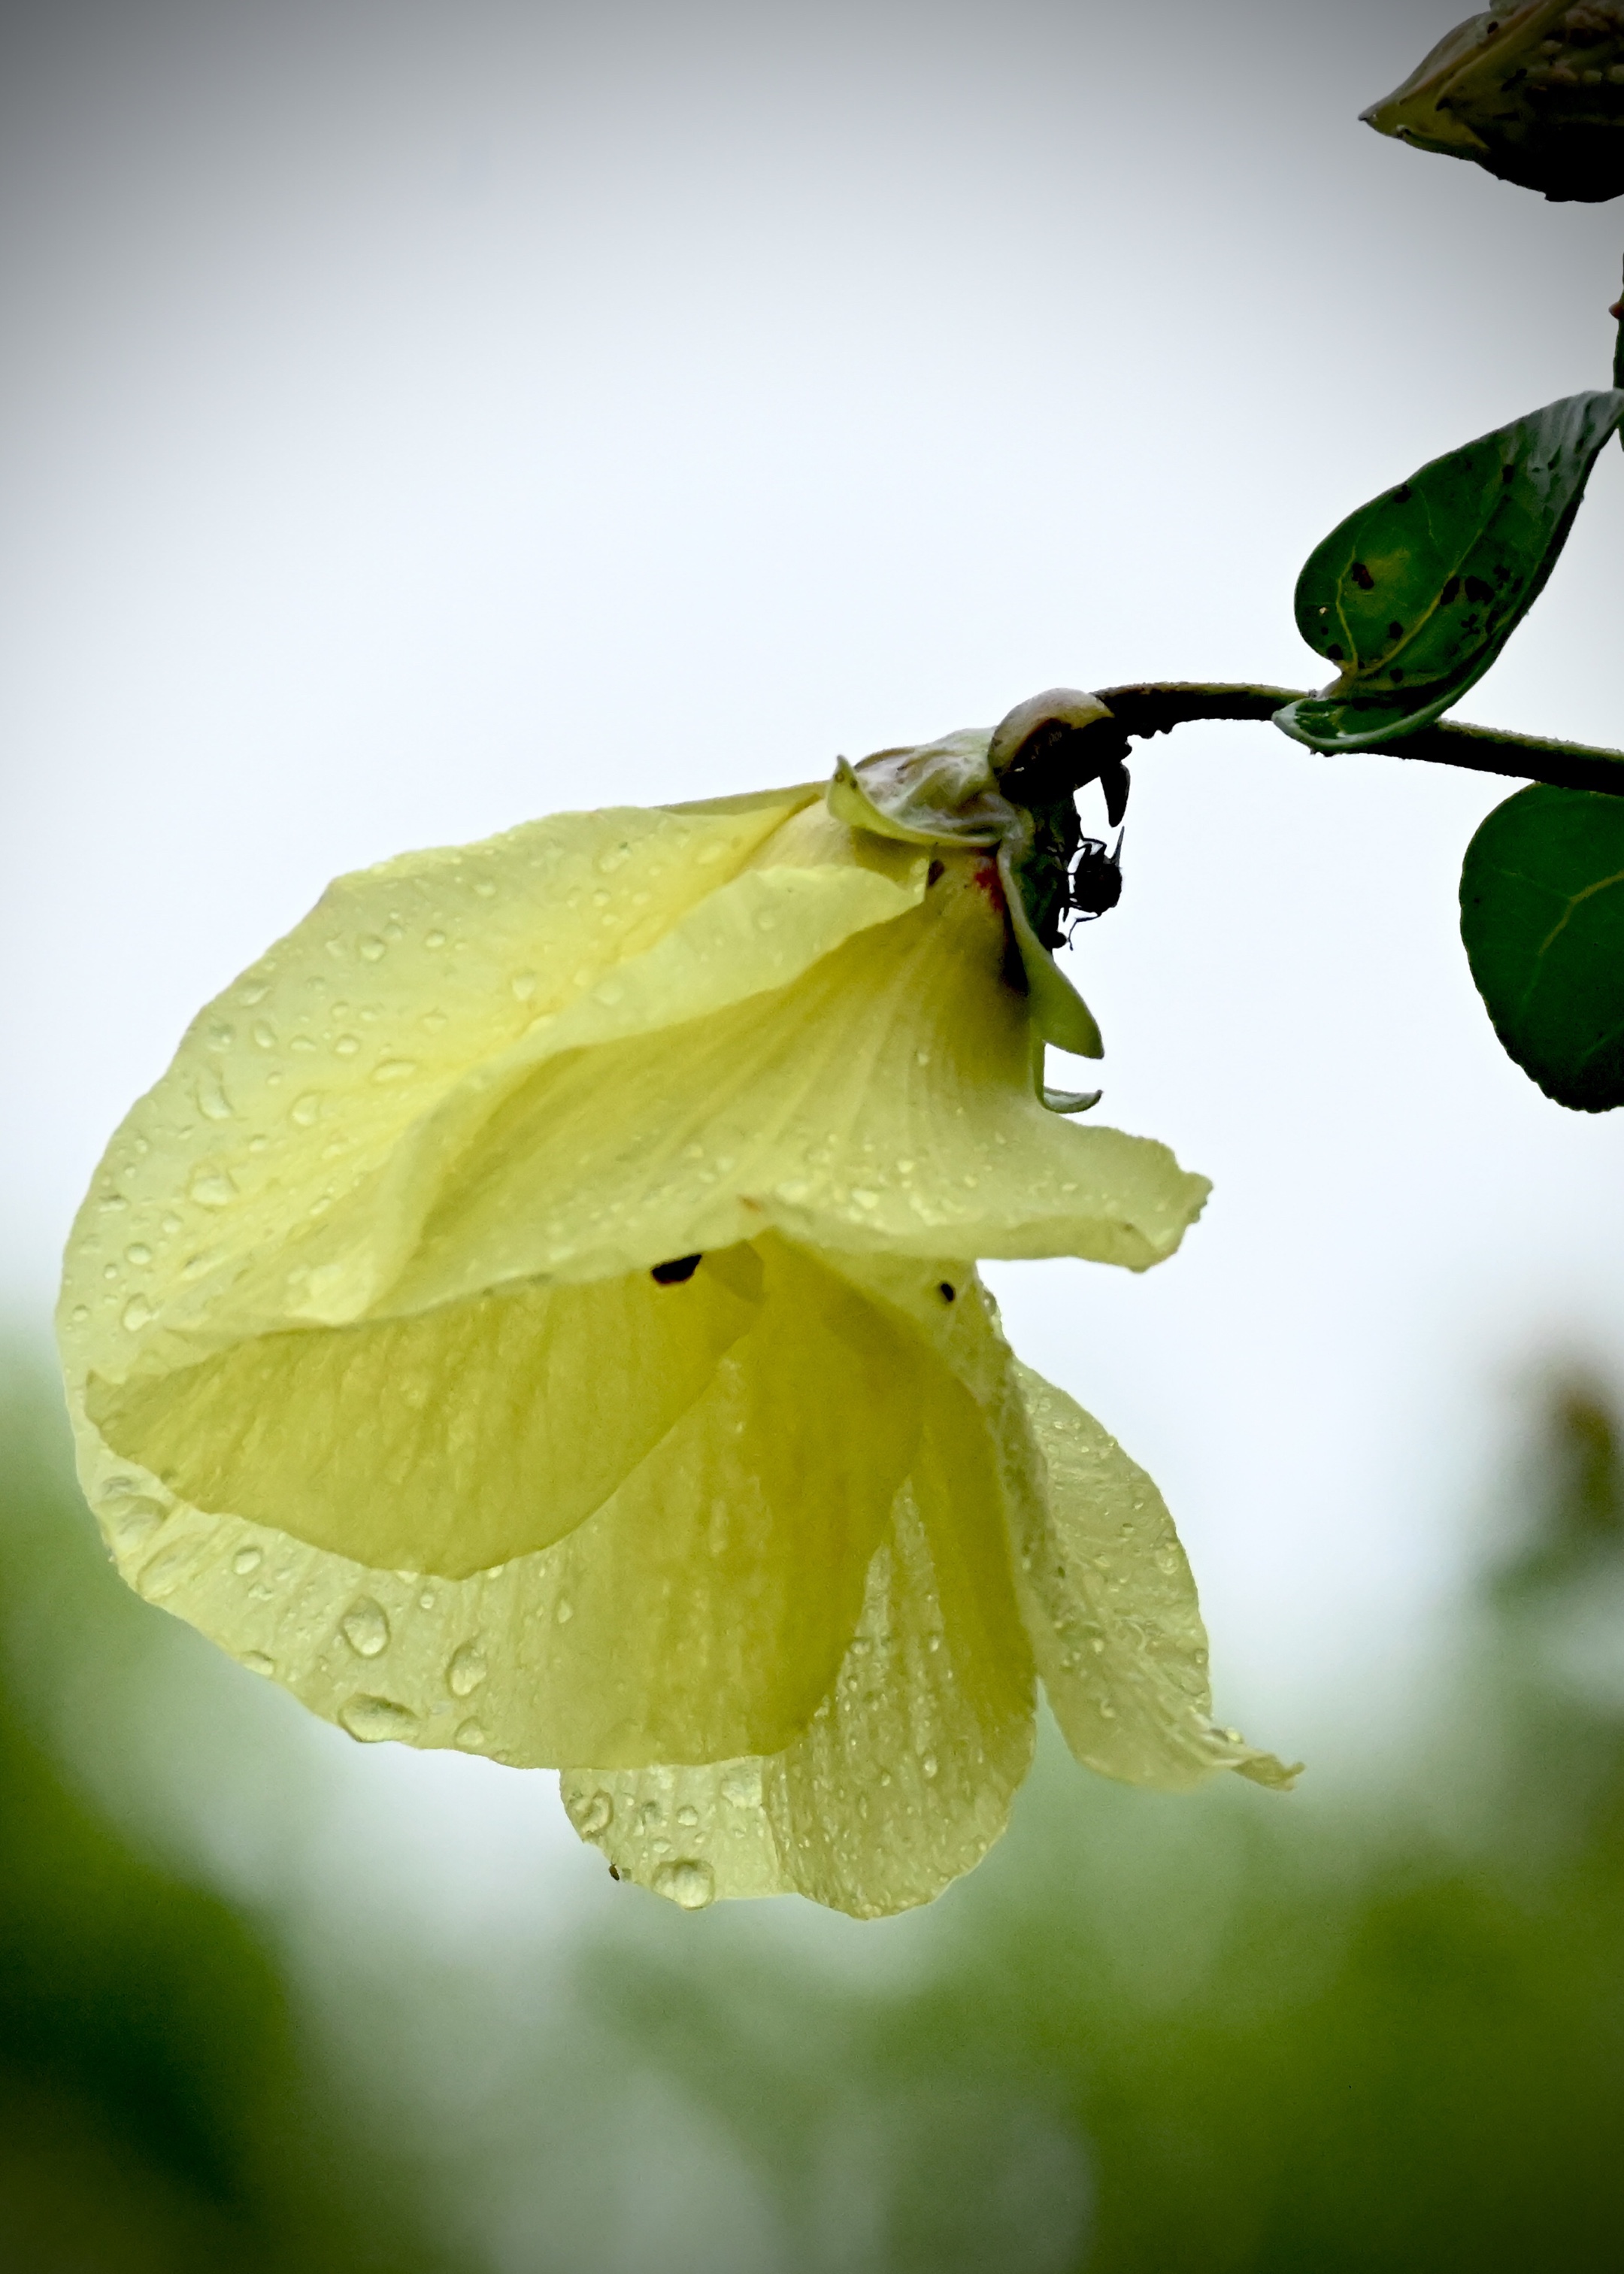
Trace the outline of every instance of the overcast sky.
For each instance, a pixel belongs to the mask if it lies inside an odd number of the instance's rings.
[[[1037,688],[1160,676],[1314,679],[1289,609],[1302,558],[1346,511],[1442,449],[1551,398],[1607,381],[1620,230],[1616,211],[1560,207],[1372,136],[1356,113],[1403,76],[1464,0],[1162,0],[1154,11],[1078,0],[634,5],[481,0],[64,0],[4,17],[0,162],[4,305],[4,709],[6,1065],[0,1261],[10,1312],[42,1329],[65,1226],[109,1133],[200,1005],[348,867],[567,806],[702,795],[814,775],[867,750],[992,719]],[[1570,1352],[1624,1371],[1620,1126],[1549,1105],[1497,1050],[1455,930],[1459,858],[1500,787],[1382,758],[1317,759],[1264,728],[1199,727],[1139,753],[1122,909],[1083,937],[1078,975],[1108,1038],[1102,1118],[1165,1139],[1217,1189],[1182,1255],[1143,1281],[1072,1262],[994,1269],[1018,1345],[1112,1427],[1165,1487],[1202,1580],[1224,1711],[1268,1746],[1347,1763],[1399,1716],[1515,1437],[1531,1373]],[[1610,452],[1562,568],[1468,715],[1598,741],[1624,739],[1616,682],[1624,467]]]

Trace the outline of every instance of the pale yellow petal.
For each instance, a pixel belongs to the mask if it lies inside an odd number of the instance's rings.
[[[199,1014],[163,1078],[134,1108],[109,1145],[69,1242],[59,1321],[67,1367],[123,1380],[139,1354],[181,1364],[250,1329],[354,1315],[365,1301],[344,1307],[350,1242],[321,1244],[325,1227],[375,1180],[410,1129],[470,1074],[658,942],[727,881],[808,794],[796,790],[737,812],[695,815],[625,809],[553,817],[476,846],[411,855],[335,882],[306,919]]]
[[[1211,1721],[1207,1641],[1193,1582],[1170,1517],[1154,1485],[1091,1416],[1027,1367],[1018,1367],[1032,1431],[1028,1439],[1014,1426],[1006,1440],[1006,1475],[1017,1525],[1018,1569],[1033,1646],[1049,1703],[1072,1751],[1086,1766],[1126,1781],[1173,1791],[1192,1788],[1215,1769],[1229,1768],[1266,1785],[1286,1785],[1297,1773]]]
[[[1032,1661],[1013,1597],[996,1472],[983,1418],[957,1385],[935,1397],[908,1492],[899,1496],[889,1540],[873,1563],[862,1623],[839,1677],[801,1741],[764,1768],[763,1800],[786,1873],[803,1894],[857,1916],[882,1916],[929,1901],[975,1864],[1004,1832],[1013,1797],[1030,1765],[1034,1733]]]
[[[714,1899],[793,1891],[860,1917],[883,1916],[929,1901],[977,1863],[1004,1830],[1013,1795],[1029,1768],[1033,1734],[1033,1668],[1011,1590],[996,1465],[986,1425],[961,1387],[938,1376],[914,1468],[870,1567],[862,1615],[836,1680],[801,1737],[774,1757],[726,1760],[703,1768],[568,1772],[561,1784],[576,1829],[608,1856],[617,1871],[690,1909]]]
[[[710,1764],[665,1766],[625,1770],[568,1769],[560,1775],[560,1796],[578,1836],[600,1849],[619,1879],[642,1886],[689,1909],[703,1909],[714,1900],[752,1899],[796,1891],[785,1871],[763,1802],[763,1761],[748,1757]]]
[[[583,1277],[741,1239],[770,1223],[811,1246],[924,1256],[1071,1253],[1143,1269],[1175,1249],[1209,1189],[1154,1141],[1057,1122],[1033,1096],[1026,1000],[1002,977],[1003,919],[970,860],[947,861],[919,907],[855,932],[789,984],[678,1026],[559,1055],[537,1066],[462,1147],[391,1304],[432,1301],[509,1268]],[[840,872],[811,872],[825,887]]]
[[[354,1735],[460,1746],[527,1765],[704,1761],[780,1750],[805,1728],[829,1688],[856,1625],[873,1552],[914,1452],[920,1425],[918,1344],[818,1261],[771,1239],[763,1242],[763,1291],[754,1323],[717,1362],[709,1386],[605,1503],[555,1545],[464,1577],[386,1570],[301,1540],[297,1504],[274,1525],[188,1503],[143,1462],[118,1458],[81,1416],[81,1474],[127,1577]],[[366,1413],[335,1415],[365,1434]]]
[[[713,1258],[681,1284],[659,1285],[647,1274],[560,1288],[527,1280],[410,1317],[337,1329],[283,1331],[252,1338],[189,1367],[114,1387],[91,1376],[86,1410],[111,1449],[154,1472],[174,1494],[198,1507],[251,1517],[364,1564],[459,1577],[550,1545],[600,1506],[711,1383],[720,1357],[754,1321],[758,1307]]]

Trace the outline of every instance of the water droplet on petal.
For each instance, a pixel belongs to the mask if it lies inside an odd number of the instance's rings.
[[[135,1242],[125,1250],[126,1260],[132,1267],[142,1268],[153,1261],[153,1250],[143,1242]]]
[[[455,1731],[455,1741],[457,1746],[465,1750],[475,1751],[482,1750],[487,1743],[487,1733],[483,1724],[476,1719],[469,1719],[461,1723]]]
[[[222,1209],[230,1205],[236,1197],[237,1189],[234,1179],[229,1171],[220,1167],[203,1165],[194,1171],[188,1186],[189,1195],[196,1204],[210,1209]]]
[[[417,1071],[417,1062],[410,1059],[399,1058],[388,1058],[380,1061],[373,1070],[371,1079],[376,1083],[382,1084],[402,1081],[410,1079]]]
[[[359,1657],[372,1659],[380,1655],[390,1641],[390,1627],[386,1613],[372,1598],[359,1598],[341,1621],[341,1629],[345,1639]]]
[[[382,938],[376,936],[369,936],[360,939],[357,944],[357,953],[363,960],[372,963],[381,960],[387,952],[387,944]]]
[[[232,1557],[231,1569],[236,1577],[248,1577],[259,1569],[263,1560],[261,1549],[250,1546],[239,1549]]]
[[[357,1741],[367,1743],[410,1740],[418,1728],[418,1716],[410,1708],[397,1702],[376,1696],[358,1695],[350,1698],[340,1709],[338,1720]]]
[[[921,1757],[921,1767],[923,1776],[928,1780],[934,1780],[939,1773],[939,1765],[936,1756],[932,1752],[928,1751]]]
[[[266,1653],[256,1650],[244,1653],[240,1661],[245,1669],[267,1679],[274,1675],[274,1661]]]
[[[138,1332],[150,1323],[156,1314],[153,1306],[144,1296],[137,1295],[126,1304],[121,1315],[122,1325],[130,1332]]]
[[[447,1686],[455,1697],[464,1698],[471,1694],[487,1678],[488,1668],[485,1654],[479,1643],[471,1641],[460,1646],[453,1654],[448,1663],[447,1673]]]
[[[128,1553],[139,1548],[164,1520],[167,1511],[158,1501],[147,1496],[138,1495],[120,1500],[109,1518],[109,1526],[115,1543],[122,1551]]]
[[[573,1616],[573,1607],[567,1597],[560,1597],[557,1603],[554,1615],[556,1623],[560,1626],[568,1623]]]
[[[298,1096],[289,1110],[289,1118],[298,1126],[308,1127],[313,1125],[319,1117],[321,1100],[319,1093],[308,1092]]]
[[[710,1864],[701,1860],[686,1858],[665,1864],[654,1873],[652,1891],[688,1910],[697,1910],[708,1907],[715,1899],[715,1875]]]
[[[677,1810],[675,1820],[680,1826],[688,1829],[695,1829],[699,1824],[698,1810],[691,1805],[684,1805]]]
[[[613,1821],[613,1807],[612,1796],[605,1791],[599,1789],[590,1798],[575,1818],[575,1827],[583,1840],[592,1840],[607,1829]]]

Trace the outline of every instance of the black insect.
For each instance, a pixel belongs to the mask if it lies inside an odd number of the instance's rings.
[[[1121,862],[1124,832],[1119,829],[1115,846],[1109,850],[1102,840],[1082,838],[1066,879],[1066,907],[1072,919],[1072,930],[1079,923],[1094,920],[1118,905],[1123,889]]]

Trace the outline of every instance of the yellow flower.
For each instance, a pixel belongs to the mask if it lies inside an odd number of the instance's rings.
[[[409,855],[335,883],[309,917],[207,1009],[113,1140],[71,1237],[59,1319],[84,1485],[126,1578],[352,1734],[560,1767],[571,1818],[620,1871],[684,1903],[791,1888],[865,1916],[926,1900],[975,1862],[999,1834],[1032,1749],[1035,1675],[1079,1759],[1132,1781],[1179,1788],[1225,1766],[1269,1782],[1285,1773],[1209,1721],[1202,1630],[1186,1566],[1156,1491],[1097,1425],[1011,1358],[974,1260],[1071,1254],[1142,1269],[1172,1252],[1207,1192],[1160,1144],[1056,1118],[1032,1091],[1034,996],[1012,960],[998,847],[969,822],[974,781],[934,836],[851,825],[810,786],[701,805],[561,815],[470,847]],[[890,800],[883,766],[832,797]]]

